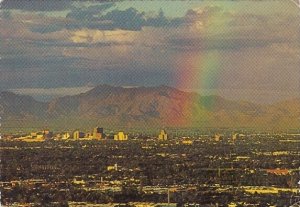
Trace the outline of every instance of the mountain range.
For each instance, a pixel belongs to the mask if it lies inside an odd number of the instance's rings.
[[[202,96],[196,93],[180,91],[180,90],[166,86],[150,87],[135,87],[131,88],[117,87],[106,85],[99,85],[91,90],[81,94],[56,98],[48,102],[40,102],[29,96],[15,94],[11,92],[0,92],[2,125],[7,128],[11,127],[58,126],[64,126],[72,128],[96,124],[129,127],[137,126],[150,127],[232,127],[236,128],[243,127],[260,128],[258,129],[269,128],[299,128],[300,124],[300,98],[298,98],[268,105],[264,105],[241,101],[231,101],[219,96]]]

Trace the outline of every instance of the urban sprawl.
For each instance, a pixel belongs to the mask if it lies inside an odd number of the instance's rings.
[[[2,135],[1,142],[1,205],[6,206],[137,206],[141,207],[152,206],[190,206],[205,207],[226,206],[230,207],[247,206],[299,206],[299,198],[300,134],[287,132],[277,133],[259,133],[225,129],[219,131],[213,130],[202,131],[195,129],[182,130],[178,129],[169,129],[157,130],[157,134],[106,130],[96,126],[91,132],[84,132],[77,130],[66,132],[52,132],[48,130],[43,130],[39,132],[6,134]]]

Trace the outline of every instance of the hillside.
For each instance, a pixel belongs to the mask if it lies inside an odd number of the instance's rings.
[[[16,119],[27,120],[43,120],[43,122],[50,126],[54,123],[60,123],[60,125],[68,125],[68,127],[77,127],[78,123],[87,122],[91,124],[98,124],[120,126],[169,126],[186,127],[190,126],[217,127],[237,127],[274,128],[299,127],[300,107],[300,100],[296,99],[283,102],[272,105],[260,105],[248,102],[241,102],[231,101],[218,96],[202,96],[198,94],[185,92],[167,86],[130,88],[116,87],[105,85],[100,85],[87,92],[77,95],[57,98],[47,103],[38,102],[31,97],[18,95],[8,92],[1,92],[1,100],[4,113],[3,118],[7,121]]]

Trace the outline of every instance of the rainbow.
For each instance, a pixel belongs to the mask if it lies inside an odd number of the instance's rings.
[[[177,62],[176,69],[174,73],[175,87],[185,91],[193,91],[198,90],[202,91],[209,90],[214,90],[215,94],[223,94],[217,90],[220,78],[224,73],[222,69],[222,66],[225,60],[222,56],[222,49],[217,49],[223,47],[223,43],[227,47],[235,47],[238,42],[223,40],[225,41],[212,42],[211,38],[220,35],[220,33],[234,32],[230,27],[228,23],[231,18],[229,13],[236,10],[236,2],[232,2],[228,8],[230,11],[221,10],[219,13],[204,22],[203,27],[199,29],[199,35],[198,37],[201,45],[196,45],[195,47],[200,46],[200,50],[191,45],[191,50],[187,51],[185,50],[176,56]],[[180,106],[183,110],[182,120],[179,116],[175,117],[171,117],[169,121],[173,123],[177,123],[183,126],[188,125],[195,122],[202,126],[212,117],[207,111],[200,108],[195,103],[199,102],[199,97],[195,95],[192,95],[183,99]],[[211,96],[207,106],[211,111],[220,104],[216,98],[218,96]],[[300,8],[300,0],[290,0],[299,8]],[[203,9],[205,6],[201,5]],[[197,29],[196,27],[191,29]],[[196,36],[191,38],[197,38]],[[288,1],[286,1],[287,5]]]
[[[176,87],[184,91],[206,90],[218,88],[218,78],[222,73],[222,61],[221,52],[218,48],[222,48],[222,41],[216,43],[212,41],[201,43],[200,50],[196,48],[177,56],[177,63],[176,71],[173,78],[176,80]],[[207,111],[194,104],[199,102],[199,96],[191,93],[191,96],[182,100],[183,117],[182,120],[171,120],[170,122],[179,124],[183,126],[189,126],[195,122],[202,126],[207,124],[207,121],[210,115]],[[223,33],[230,29],[223,25],[222,22],[227,21],[226,16],[222,14],[225,12],[222,10],[218,16],[208,20],[208,24],[205,28],[205,31],[200,31],[198,35],[205,35],[208,39],[218,34],[221,28]],[[215,102],[215,96],[211,96],[210,101],[209,108],[213,109]],[[211,24],[210,21],[218,22],[219,25]]]

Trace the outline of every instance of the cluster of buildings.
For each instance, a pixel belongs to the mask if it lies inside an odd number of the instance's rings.
[[[228,140],[226,141],[232,140],[230,141],[235,142],[237,139],[245,137],[245,135],[243,134],[236,133],[232,134],[232,136],[231,137],[227,137],[222,134],[218,134],[218,133],[214,135],[213,138],[215,142],[225,141]]]
[[[109,136],[105,135],[104,130],[104,129],[100,127],[96,127],[91,131],[93,132],[88,132],[86,133],[79,130],[76,130],[72,132],[74,133],[66,132],[58,133],[54,134],[54,133],[48,130],[45,130],[37,132],[31,132],[30,134],[22,135],[14,137],[14,140],[16,140],[28,142],[42,142],[48,139],[61,140],[93,140],[112,139],[118,141],[124,141],[128,140],[128,135],[124,131],[120,131],[113,135],[114,136]],[[164,141],[168,140],[168,135],[165,130],[161,130],[160,134],[157,136],[158,140]]]
[[[78,130],[71,132],[67,132],[55,133],[55,134],[51,131],[47,130],[43,130],[38,132],[31,132],[30,134],[22,135],[9,136],[8,139],[12,139],[21,141],[30,142],[42,142],[48,139],[61,140],[82,140],[80,141],[89,140],[95,140],[112,139],[118,141],[124,141],[128,140],[128,135],[124,131],[120,131],[112,135],[106,135],[103,128],[99,127],[95,127],[91,132],[85,132]],[[244,137],[246,135],[236,133],[231,135],[233,137],[228,137],[217,133],[211,137],[213,141],[218,142],[225,141],[229,141],[229,138],[233,143],[240,138]],[[166,130],[162,129],[156,138],[160,141],[166,141],[170,138]],[[182,144],[190,145],[194,142],[188,137],[183,137]]]
[[[106,138],[103,128],[97,127],[95,127],[92,133],[87,133],[85,134],[84,132],[76,131],[73,134],[73,139],[78,140],[85,140],[83,139],[90,140],[94,139],[96,140],[100,140]],[[114,135],[114,140],[121,141],[129,140],[128,139],[128,135],[126,134],[122,131],[121,131]]]
[[[37,132],[32,132],[28,135],[20,135],[20,136],[16,138],[16,140],[30,142],[41,142],[46,140],[44,139],[48,139],[53,138],[54,135],[53,132],[52,132],[48,130],[45,130]]]
[[[73,138],[75,140],[80,140],[78,139],[82,140],[86,139],[87,140],[100,140],[104,138],[105,136],[103,128],[97,127],[94,128],[92,133],[88,132],[90,133],[85,133],[78,130],[74,131],[73,133],[73,137],[69,137],[69,138]]]

